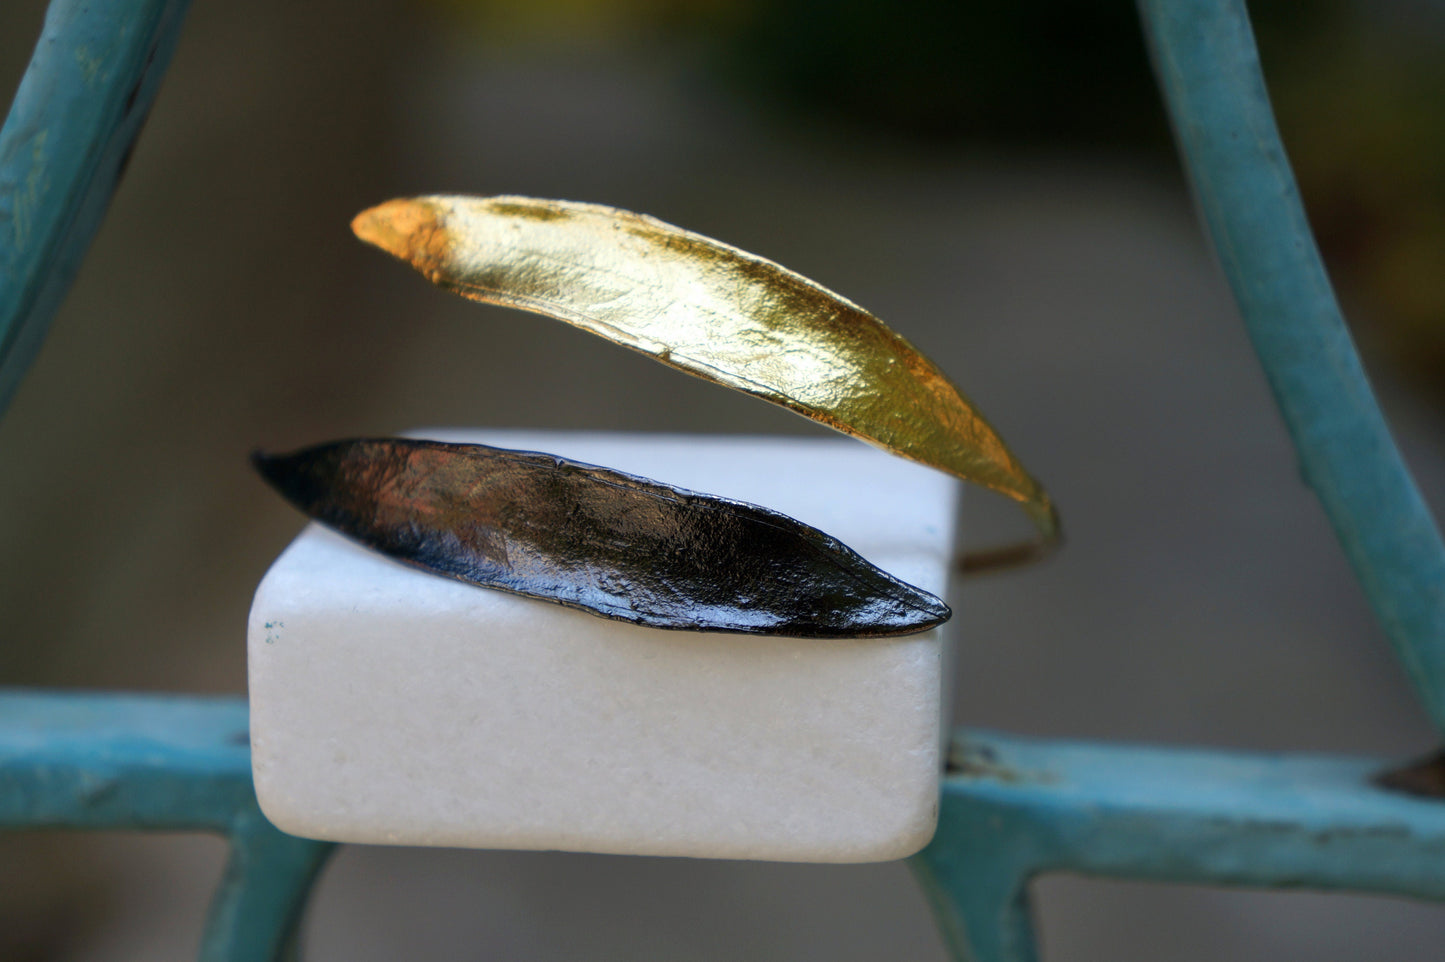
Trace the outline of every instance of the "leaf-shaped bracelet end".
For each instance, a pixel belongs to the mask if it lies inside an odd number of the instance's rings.
[[[830,536],[775,511],[549,455],[476,445],[405,439],[357,439],[328,443],[282,456],[252,455],[256,468],[287,500],[312,518],[393,559],[450,578],[581,609],[608,618],[656,628],[812,637],[880,637],[921,632],[946,620],[951,612],[939,598],[888,575]]]
[[[474,300],[518,308],[554,317],[699,377],[762,398],[902,456],[988,488],[1021,503],[1040,533],[1040,541],[972,557],[972,568],[1019,562],[1044,554],[1059,541],[1058,516],[1050,500],[976,408],[936,365],[872,314],[843,297],[771,261],[647,216],[600,205],[512,196],[487,197],[429,196],[389,201],[357,216],[352,227],[360,238],[407,262],[437,285]]]

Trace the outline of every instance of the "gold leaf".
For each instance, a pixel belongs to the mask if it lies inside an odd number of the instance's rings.
[[[770,261],[647,216],[598,205],[512,196],[490,197],[430,196],[392,201],[360,213],[351,225],[358,237],[406,261],[439,286],[475,300],[529,310],[557,318],[697,376],[762,398],[895,453],[983,486],[1020,502],[1042,534],[1040,542],[965,557],[966,568],[1025,562],[1059,541],[1058,519],[1050,499],[959,389],[928,359],[869,312],[821,286]]]

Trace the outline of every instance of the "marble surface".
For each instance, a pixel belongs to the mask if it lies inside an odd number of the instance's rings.
[[[281,829],[295,834],[351,842],[829,862],[880,861],[904,857],[926,844],[935,827],[941,736],[944,628],[900,639],[831,641],[663,631],[596,618],[582,612],[432,576],[385,559],[312,524],[280,556],[257,589],[249,622],[249,672],[255,781],[263,810]],[[539,450],[773,508],[823,529],[897,577],[942,596],[952,553],[957,485],[952,479],[850,440],[579,433],[424,431],[421,436]]]

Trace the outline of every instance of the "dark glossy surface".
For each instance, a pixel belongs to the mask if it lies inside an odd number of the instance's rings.
[[[817,637],[858,637],[908,634],[942,623],[951,613],[940,599],[889,576],[828,535],[776,512],[545,454],[408,439],[342,440],[279,456],[254,455],[256,467],[288,500],[313,518],[393,558],[456,579],[579,608],[601,616],[661,628]]]

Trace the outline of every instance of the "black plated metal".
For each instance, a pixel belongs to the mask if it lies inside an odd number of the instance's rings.
[[[951,614],[944,602],[883,572],[832,537],[777,512],[749,504],[674,488],[640,477],[539,453],[410,439],[359,439],[332,442],[285,455],[253,454],[254,466],[287,500],[313,518],[394,559],[462,581],[563,604],[610,618],[658,628],[814,637],[878,637],[918,632],[945,621]]]

